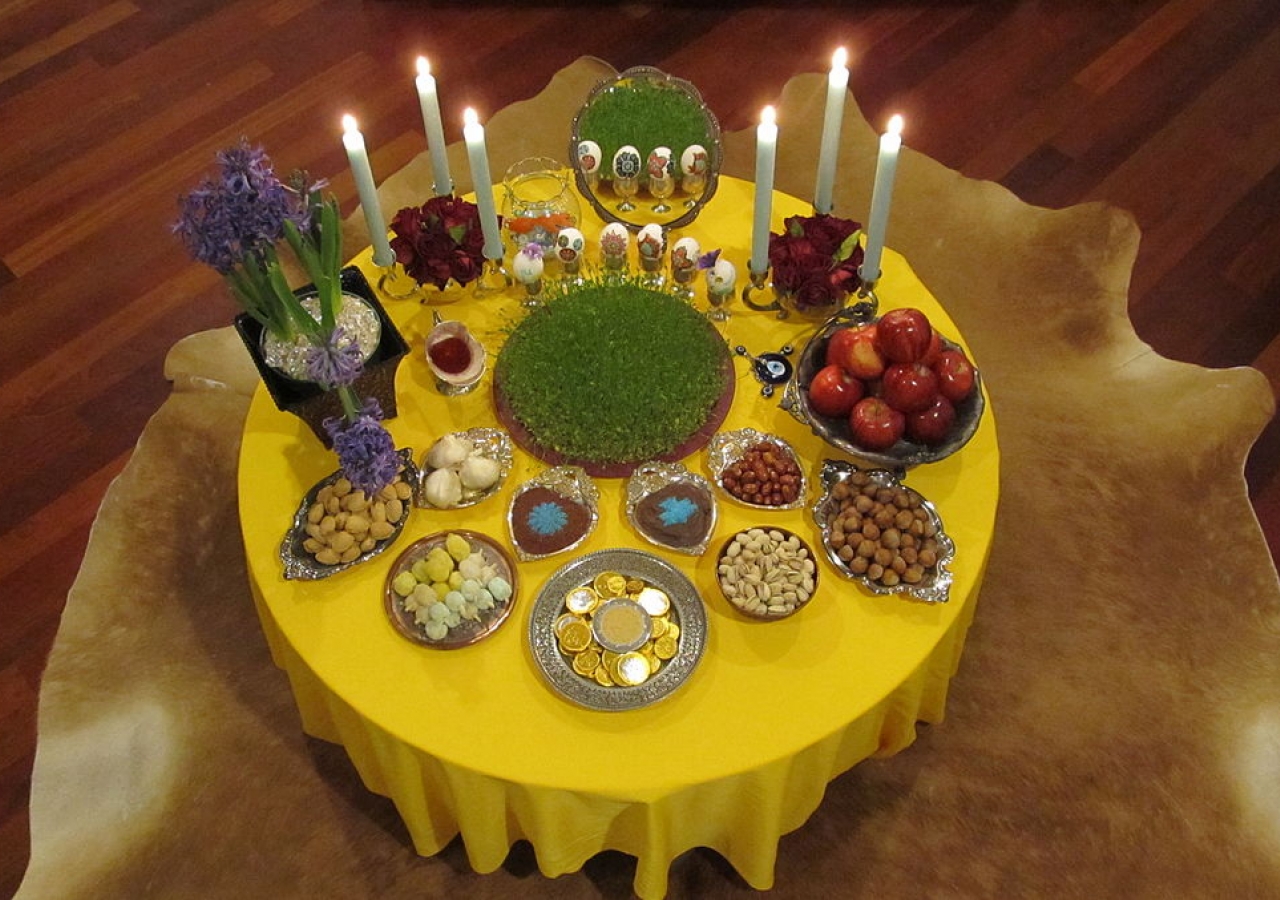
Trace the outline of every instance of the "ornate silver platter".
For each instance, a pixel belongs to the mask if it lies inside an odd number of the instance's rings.
[[[813,518],[822,534],[823,546],[829,559],[841,575],[857,582],[876,595],[902,594],[930,603],[939,603],[948,601],[952,575],[947,566],[955,556],[955,543],[944,531],[941,519],[933,505],[915,490],[902,484],[896,473],[885,470],[860,470],[849,462],[825,460],[821,472],[821,479],[826,491],[812,509]],[[900,582],[894,585],[887,585],[864,574],[854,572],[833,541],[832,515],[839,509],[841,501],[837,494],[836,485],[845,484],[847,489],[852,489],[855,473],[861,473],[873,485],[879,488],[900,489],[919,501],[918,505],[932,525],[933,537],[937,544],[936,562],[917,583]]]
[[[709,482],[700,475],[690,472],[680,463],[648,462],[637,467],[626,483],[626,514],[628,520],[637,533],[655,545],[677,552],[699,557],[706,549],[717,522],[717,504]],[[660,535],[652,534],[645,528],[640,520],[639,509],[647,498],[663,489],[683,485],[706,495],[708,507],[704,535],[691,545],[662,540]]]
[[[498,466],[498,478],[492,485],[482,490],[472,490],[463,485],[461,501],[443,509],[460,509],[476,505],[499,491],[510,471],[513,455],[511,438],[503,431],[495,428],[477,427],[454,433],[459,438],[468,442],[473,449],[474,454],[494,461]],[[428,477],[436,470],[427,463],[428,450],[424,455],[421,468],[421,488],[417,493],[417,505],[426,508],[437,508],[428,501],[425,495],[425,484]]]
[[[731,499],[745,506],[761,510],[791,510],[804,508],[807,494],[807,483],[799,457],[789,443],[780,437],[748,428],[718,433],[713,436],[707,447],[708,462],[714,481]],[[743,457],[749,448],[761,442],[772,443],[795,461],[799,474],[799,485],[796,499],[789,503],[774,505],[753,503],[736,496],[725,488],[724,478],[731,465]]]
[[[520,561],[530,561],[544,558],[572,549],[582,543],[594,530],[598,520],[598,489],[585,470],[580,467],[567,465],[553,467],[531,478],[517,488],[513,495],[508,509],[507,522],[512,544]],[[579,534],[569,543],[546,552],[540,552],[525,545],[521,538],[524,530],[516,521],[518,507],[523,495],[536,489],[545,489],[586,509],[587,519]]]
[[[509,616],[518,596],[518,584],[515,564],[502,546],[486,535],[468,530],[455,529],[433,534],[416,541],[401,553],[388,572],[384,589],[384,607],[392,624],[401,635],[418,644],[439,649],[454,649],[474,644],[494,632]],[[477,564],[486,575],[492,570],[492,577],[475,579],[482,590],[497,590],[491,578],[502,578],[510,592],[504,597],[490,593],[488,599],[465,598],[465,611],[455,620],[439,617],[446,631],[442,637],[432,637],[427,626],[432,620],[430,603],[420,603],[400,594],[394,587],[397,578],[413,569],[416,563],[426,560],[435,548],[444,548],[451,533],[467,541],[473,552],[478,555]],[[433,598],[444,602],[447,598]]]
[[[413,505],[412,497],[418,490],[420,471],[413,461],[411,449],[397,450],[402,462],[401,479],[409,485],[411,495],[409,500],[404,502],[404,511],[389,537],[378,541],[373,548],[362,553],[353,560],[331,564],[320,563],[303,546],[307,537],[308,513],[322,489],[337,482],[343,476],[340,469],[320,481],[305,495],[281,544],[280,557],[284,567],[284,578],[295,580],[319,580],[346,570],[380,554],[393,544],[402,532]]]
[[[573,119],[569,152],[578,189],[605,222],[619,222],[633,231],[654,222],[671,231],[690,224],[716,191],[722,156],[720,125],[694,85],[649,66],[636,66],[597,84]],[[656,149],[667,149],[666,189],[657,191],[652,180],[657,174],[651,157]],[[619,176],[630,176],[631,191],[618,190]]]
[[[641,708],[664,698],[685,682],[700,659],[706,644],[707,619],[701,598],[688,578],[668,562],[643,551],[620,548],[599,551],[579,557],[557,570],[542,587],[535,600],[528,627],[530,645],[539,669],[553,689],[568,699],[588,708],[601,711],[619,711]],[[641,580],[665,593],[670,602],[668,614],[679,628],[674,655],[653,675],[639,685],[614,684],[607,686],[576,672],[569,658],[561,652],[556,633],[557,622],[566,612],[566,597],[574,590],[593,585],[597,578],[612,573]]]
[[[839,313],[826,322],[809,340],[796,363],[795,373],[784,389],[782,406],[830,445],[874,466],[900,470],[921,464],[936,462],[958,451],[970,440],[977,429],[985,407],[980,371],[974,366],[974,389],[955,409],[956,417],[951,433],[943,443],[931,446],[902,439],[885,451],[866,450],[854,443],[847,419],[824,417],[813,410],[809,403],[807,386],[825,363],[827,343],[833,332],[848,325],[875,323],[878,319],[861,320],[846,313]],[[942,343],[945,349],[960,349],[957,344],[943,336]]]

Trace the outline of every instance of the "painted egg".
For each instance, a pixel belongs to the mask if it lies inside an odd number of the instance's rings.
[[[713,267],[707,270],[706,277],[709,288],[718,293],[728,292],[732,290],[736,281],[736,267],[728,260],[722,257],[716,261]]]
[[[688,147],[682,153],[680,162],[681,170],[685,175],[704,175],[708,169],[709,159],[706,149],[702,146],[695,144]]]
[[[583,140],[577,146],[577,157],[580,169],[586,174],[593,174],[598,171],[602,160],[602,152],[600,147],[595,141]]]
[[[605,253],[612,255],[624,254],[629,246],[630,235],[626,227],[619,223],[615,222],[607,225],[601,230],[600,244]]]
[[[641,254],[650,257],[657,257],[661,254],[665,246],[665,238],[662,226],[656,223],[650,223],[641,229],[637,237],[637,246]]]
[[[560,229],[556,238],[555,252],[559,259],[565,262],[572,262],[579,258],[585,246],[585,237],[579,229],[572,227]]]
[[[512,273],[516,280],[524,284],[532,284],[536,282],[543,276],[544,268],[542,251],[538,244],[527,244],[525,249],[515,254],[512,264]],[[532,252],[526,252],[527,248],[532,248]]]
[[[649,155],[647,162],[648,175],[652,180],[669,176],[672,170],[672,154],[670,149],[666,147],[656,147]]]
[[[640,153],[634,146],[624,144],[615,154],[613,158],[613,171],[615,176],[619,178],[633,178],[639,175],[642,161]]]
[[[674,244],[672,250],[672,263],[676,268],[696,266],[700,253],[700,246],[696,239],[688,236],[678,239]]]

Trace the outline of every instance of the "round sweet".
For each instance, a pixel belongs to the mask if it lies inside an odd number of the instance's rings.
[[[683,457],[704,445],[724,418],[733,395],[732,362],[722,337],[692,306],[668,294],[628,282],[620,284],[590,283],[570,290],[534,310],[515,327],[499,353],[493,383],[498,414],[516,442],[545,462],[581,464],[592,475],[623,476],[640,461]]]

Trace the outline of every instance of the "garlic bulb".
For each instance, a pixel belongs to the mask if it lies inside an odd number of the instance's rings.
[[[460,470],[460,477],[462,485],[469,490],[480,491],[486,490],[498,480],[500,472],[498,463],[492,459],[482,456],[474,455],[467,458],[462,464]]]
[[[437,508],[449,508],[458,504],[462,497],[462,484],[458,474],[449,468],[438,468],[427,477],[424,486],[425,494],[428,503]]]
[[[469,441],[455,434],[448,434],[436,441],[427,454],[426,462],[429,467],[437,470],[457,465],[463,462],[471,452],[472,447]]]

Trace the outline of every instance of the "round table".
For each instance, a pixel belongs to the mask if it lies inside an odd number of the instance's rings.
[[[662,897],[671,860],[700,845],[720,852],[754,888],[770,888],[779,837],[803,824],[820,802],[828,782],[864,758],[898,752],[914,740],[916,721],[940,721],[950,678],[956,670],[990,548],[998,497],[999,452],[991,407],[970,444],[947,460],[910,470],[905,481],[934,503],[957,546],[950,602],[930,605],[894,596],[873,596],[822,560],[819,592],[796,616],[769,622],[744,618],[715,587],[715,551],[733,532],[760,523],[790,528],[818,548],[818,531],[808,511],[758,511],[718,496],[720,518],[707,555],[696,557],[660,550],[636,535],[625,520],[625,480],[600,480],[599,525],[587,541],[569,553],[519,565],[515,611],[493,635],[470,647],[446,651],[418,646],[399,635],[383,611],[383,579],[400,549],[429,533],[458,527],[481,531],[510,546],[504,518],[513,488],[545,467],[519,449],[502,491],[474,507],[453,511],[415,509],[396,545],[371,561],[322,581],[287,581],[277,549],[305,492],[336,468],[336,460],[299,419],[277,410],[260,385],[247,416],[239,464],[240,517],[253,594],[274,659],[288,675],[306,732],[343,745],[368,788],[393,799],[420,854],[435,854],[460,833],[477,872],[495,871],[518,839],[530,840],[544,875],[577,871],[593,854],[613,848],[638,857],[634,888],[641,897]],[[580,708],[551,689],[537,668],[526,635],[533,599],[550,574],[576,555],[621,545],[647,549],[676,566],[696,584],[709,617],[705,653],[685,684],[653,706],[617,713]],[[495,422],[489,378],[472,394],[447,398],[438,393],[422,353],[433,310],[467,323],[493,357],[509,324],[520,315],[520,292],[481,299],[462,291],[450,306],[383,300],[413,350],[397,372],[398,417],[386,423],[399,447],[412,447],[418,460],[434,440],[447,432]],[[810,505],[817,497],[817,471],[824,459],[847,459],[762,395],[747,360],[736,356],[736,396],[723,430],[751,427],[782,436],[797,450],[810,482]],[[752,201],[751,184],[724,177],[716,196],[689,229],[706,251],[717,247],[745,273]],[[753,353],[803,345],[814,324],[748,310],[735,298],[721,332]],[[952,339],[963,337],[900,256],[889,251],[882,262],[881,309],[915,305]],[[772,229],[780,232],[784,216],[810,214],[807,203],[775,193]],[[600,225],[585,202],[583,230],[594,254]],[[705,450],[683,460],[690,469],[709,476]],[[367,251],[355,260],[376,281]]]

